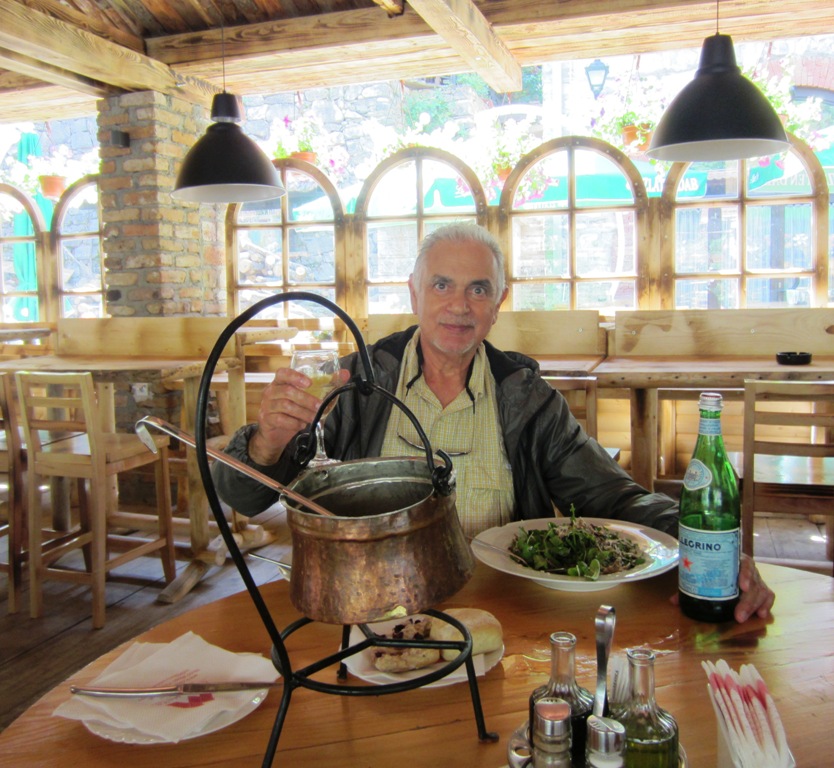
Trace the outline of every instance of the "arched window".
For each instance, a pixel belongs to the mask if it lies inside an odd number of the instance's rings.
[[[102,239],[98,184],[96,176],[87,176],[76,182],[63,194],[54,212],[52,229],[54,246],[54,253],[58,254],[56,283],[58,287],[59,316],[67,318],[104,317],[104,251]]]
[[[365,295],[354,297],[356,311],[361,315],[397,313],[411,312],[407,281],[412,270],[420,241],[428,233],[446,223],[468,221],[486,224],[486,200],[482,186],[473,172],[466,164],[447,152],[434,148],[414,147],[399,151],[378,165],[362,188],[356,204],[357,241],[364,245],[365,259]]]
[[[43,268],[42,252],[47,229],[47,224],[39,207],[29,197],[10,185],[0,183],[0,296],[2,300],[2,321],[11,323],[43,321],[46,317],[45,309],[46,299],[44,281],[39,278]]]
[[[229,206],[226,222],[227,235],[231,244],[227,278],[228,304],[231,314],[236,315],[265,297],[287,291],[309,291],[343,304],[345,292],[344,262],[345,232],[343,207],[336,189],[326,175],[308,162],[288,158],[275,161],[288,194],[280,198]],[[270,307],[258,316],[280,319],[329,315],[326,309],[312,303],[283,302]]]
[[[752,159],[674,165],[666,179],[663,210],[671,210],[669,249],[664,252],[665,273],[672,277],[667,293],[676,309],[709,309],[825,306],[828,289],[828,193],[821,165],[806,144],[792,138],[792,147],[781,155]]]
[[[639,278],[644,267],[638,260],[639,244],[644,243],[648,205],[645,186],[638,170],[625,155],[606,143],[592,138],[566,137],[546,142],[525,156],[507,179],[499,204],[499,218],[508,252],[510,287],[508,306],[514,310],[594,309],[611,315],[616,309],[636,309],[641,289]]]

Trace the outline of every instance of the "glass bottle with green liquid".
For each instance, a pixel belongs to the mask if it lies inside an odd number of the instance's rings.
[[[614,708],[613,717],[625,728],[625,768],[679,768],[679,754],[678,724],[671,714],[657,705],[655,698],[654,664],[655,653],[649,648],[634,648],[627,651],[629,668],[630,696],[626,703]]]
[[[694,451],[684,477],[680,498],[679,541],[679,603],[684,614],[699,621],[720,622],[731,620],[739,597],[738,576],[740,561],[740,498],[736,474],[727,456],[722,436],[720,416],[723,405],[722,395],[715,393],[702,393],[699,402],[699,431]]]

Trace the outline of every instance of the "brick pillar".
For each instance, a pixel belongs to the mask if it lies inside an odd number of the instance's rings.
[[[105,256],[106,313],[112,316],[152,316],[219,315],[225,314],[224,206],[179,202],[171,198],[177,171],[188,149],[202,134],[208,122],[208,110],[182,99],[150,91],[120,95],[100,101],[98,120],[101,158],[100,195]],[[130,138],[129,148],[115,147],[110,134],[114,130],[126,132]]]

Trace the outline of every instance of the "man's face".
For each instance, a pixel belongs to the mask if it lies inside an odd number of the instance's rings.
[[[412,309],[418,315],[423,343],[452,358],[471,357],[494,323],[500,306],[507,294],[507,288],[498,294],[499,277],[493,253],[484,245],[473,241],[459,242],[444,241],[437,244],[427,253],[422,274],[418,276],[412,275],[409,280]]]

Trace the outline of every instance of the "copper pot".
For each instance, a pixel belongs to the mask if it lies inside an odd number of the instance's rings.
[[[336,516],[326,517],[307,510],[297,501],[284,497],[292,539],[293,557],[290,595],[294,606],[306,616],[325,623],[348,624],[371,622],[415,614],[455,594],[469,580],[474,569],[474,559],[462,531],[455,506],[455,494],[441,495],[434,488],[428,463],[422,458],[359,460],[307,470],[288,486],[296,493],[323,506]]]

